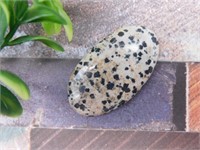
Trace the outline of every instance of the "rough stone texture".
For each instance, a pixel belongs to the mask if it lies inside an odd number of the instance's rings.
[[[43,129],[37,128],[32,130],[31,135],[31,149],[36,150],[51,150],[49,149],[58,150],[64,149],[67,150],[94,150],[98,149],[107,150],[113,150],[111,149],[119,150],[123,149],[128,150],[169,150],[195,150],[200,149],[199,140],[199,133],[191,133],[169,132],[151,132],[143,131],[145,132],[137,131],[128,131],[94,130],[75,130],[61,129],[63,130],[57,129]],[[45,138],[44,136],[45,133]]]
[[[97,117],[85,117],[78,114],[71,109],[67,100],[67,87],[68,79],[74,67],[78,62],[80,60],[73,60],[33,59],[1,59],[1,68],[11,70],[22,77],[26,81],[30,88],[31,92],[31,101],[21,102],[24,108],[24,114],[18,120],[0,116],[0,125],[25,126],[53,127],[76,128],[109,128],[126,129],[149,130],[176,130],[176,126],[172,123],[172,114],[173,87],[176,83],[176,79],[175,72],[176,74],[177,63],[159,63],[155,69],[154,73],[141,92],[132,100],[124,106],[119,109],[114,111],[109,114]],[[184,115],[183,113],[178,115]]]
[[[29,128],[17,127],[11,127],[1,126],[0,129],[0,150],[28,150],[30,147],[30,130]]]
[[[71,18],[74,25],[74,36],[73,40],[70,44],[68,43],[64,32],[59,36],[55,37],[55,39],[62,43],[65,49],[64,53],[55,52],[37,42],[30,42],[23,45],[5,49],[0,53],[0,57],[37,57],[82,58],[87,51],[99,41],[118,28],[124,25],[143,25],[153,30],[159,38],[161,54],[160,55],[159,60],[164,61],[200,61],[200,55],[199,51],[200,47],[200,20],[199,16],[200,8],[200,1],[196,0],[189,1],[187,0],[172,0],[168,1],[146,0],[128,0],[124,1],[120,0],[105,0],[107,1],[97,0],[94,1],[90,0],[63,0],[66,9]],[[23,26],[19,31],[16,36],[27,34],[43,34],[40,25],[29,25],[27,26]]]

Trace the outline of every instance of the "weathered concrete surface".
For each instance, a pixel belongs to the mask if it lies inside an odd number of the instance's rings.
[[[109,128],[126,129],[149,130],[177,130],[172,121],[172,117],[173,113],[172,108],[173,92],[173,88],[176,83],[176,69],[178,65],[177,63],[159,63],[156,68],[151,78],[136,97],[124,106],[106,115],[95,117],[85,117],[78,114],[71,109],[67,101],[67,85],[69,77],[74,67],[78,62],[80,60],[64,60],[42,59],[1,59],[1,68],[4,69],[11,70],[22,77],[26,81],[30,88],[31,92],[31,101],[21,102],[24,108],[24,113],[19,119],[13,119],[5,117],[0,117],[0,125],[25,126],[53,127],[76,128]],[[178,114],[182,116],[186,114]]]
[[[43,57],[66,58],[81,58],[87,51],[89,49],[106,36],[118,28],[124,25],[143,25],[155,31],[159,39],[160,45],[160,51],[161,51],[159,59],[161,61],[200,61],[200,22],[200,18],[199,14],[200,10],[200,0],[167,0],[163,1],[153,0],[104,0],[83,0],[63,0],[66,10],[70,16],[74,25],[74,36],[73,41],[69,44],[63,31],[61,35],[54,37],[66,48],[64,53],[55,52],[39,43],[30,42],[23,45],[5,49],[0,53],[0,57]],[[19,31],[16,36],[27,34],[43,34],[43,32],[39,25],[30,25],[26,26],[23,26]]]
[[[0,150],[26,150],[30,149],[30,130],[29,128],[19,127],[11,127],[1,126],[0,129]]]

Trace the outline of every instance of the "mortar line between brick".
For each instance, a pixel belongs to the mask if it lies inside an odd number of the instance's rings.
[[[186,118],[185,116],[186,121],[185,119],[186,125],[186,132],[189,132],[190,131],[189,126],[189,63],[186,63]]]

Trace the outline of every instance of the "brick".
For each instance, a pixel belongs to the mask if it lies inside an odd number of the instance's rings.
[[[189,90],[188,88],[189,93],[188,98],[188,130],[191,131],[196,131],[200,132],[200,98],[200,65],[199,63],[195,63],[193,64],[189,64],[188,67],[188,86]]]
[[[73,129],[74,130],[68,129],[43,129],[37,128],[32,130],[31,135],[31,139],[32,143],[31,145],[31,149],[38,149],[42,150],[51,149],[57,150],[62,149],[71,150],[71,149],[75,150],[84,149],[82,150],[98,149],[102,149],[107,150],[114,149],[118,150],[123,149],[135,149],[140,150],[147,149],[151,150],[160,149],[167,149],[186,150],[190,149],[191,150],[195,150],[200,148],[199,141],[199,133],[167,132],[160,132],[138,131],[134,131],[100,130],[87,130],[81,129],[83,130],[77,129],[79,130]],[[37,134],[38,137],[43,136],[44,130],[47,135],[49,131],[51,133],[53,132],[58,134],[52,138],[52,137],[45,138],[43,142],[35,136]],[[42,145],[39,147],[35,147],[35,144]],[[48,141],[46,145],[42,144],[47,142]]]

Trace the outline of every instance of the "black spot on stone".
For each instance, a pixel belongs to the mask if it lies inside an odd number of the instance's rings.
[[[123,99],[121,102],[120,100],[118,107],[119,107],[125,104],[125,101]]]
[[[79,62],[80,65],[82,65],[82,62]]]
[[[112,45],[109,45],[109,48],[112,48]]]
[[[102,101],[102,103],[104,106],[107,102],[108,101]]]
[[[106,96],[109,97],[110,97],[109,93],[107,92],[106,91]]]
[[[110,110],[110,109],[104,106],[103,109],[104,112],[109,112]]]
[[[100,77],[100,72],[98,71],[94,73],[94,77],[96,78]]]
[[[140,52],[137,54],[141,57],[143,54],[144,53]]]
[[[147,54],[149,53],[145,50],[143,51]]]
[[[69,94],[72,94],[72,90],[69,90]]]
[[[153,41],[157,46],[159,44],[156,38],[154,37],[150,38],[152,39],[152,43]]]
[[[104,62],[105,60],[105,63],[107,63],[111,61],[107,58],[105,58]]]
[[[133,56],[136,57],[137,57],[137,53],[133,53]]]
[[[124,32],[120,32],[119,31],[118,36],[123,36],[124,34]]]
[[[118,45],[117,44],[113,45],[116,47],[114,48],[118,48]]]
[[[74,73],[74,75],[77,75],[78,71],[79,70],[75,70]]]
[[[134,85],[132,93],[135,94],[137,93],[137,89]]]
[[[105,85],[105,79],[103,78],[101,78],[101,84],[104,85]]]
[[[85,104],[86,102],[86,100],[81,101]]]
[[[145,83],[142,81],[141,84],[142,85]]]
[[[154,36],[154,34],[150,32],[148,33],[152,36]]]
[[[83,93],[85,92],[85,86],[80,86],[79,89],[80,92]]]
[[[100,48],[95,48],[95,52],[100,52]]]
[[[130,78],[127,74],[126,79],[130,79]]]
[[[130,56],[130,54],[128,54],[124,56],[126,57],[124,58],[128,59]]]
[[[114,72],[117,70],[116,67],[113,67],[112,70]]]
[[[69,82],[68,84],[70,87],[71,83],[71,82]]]
[[[129,38],[128,36],[129,40],[131,40],[132,43],[134,40],[133,41],[134,37],[135,36],[129,36]]]
[[[119,43],[120,48],[123,48],[125,45],[126,44],[122,41],[120,42]]]
[[[75,108],[79,108],[79,104],[77,102],[74,106]]]
[[[153,67],[151,66],[147,69],[149,70],[145,70],[145,74],[147,74],[147,75],[151,73],[152,73],[153,69]]]
[[[148,65],[150,65],[151,61],[150,59],[145,63]]]
[[[130,85],[125,83],[122,88],[123,91],[127,93],[128,92],[130,92],[130,88],[127,87]]]
[[[144,29],[146,29],[146,27],[142,26],[140,26]]]
[[[132,78],[131,80],[134,84],[135,83],[135,79]]]
[[[107,72],[108,71],[104,70],[103,73],[106,74]]]
[[[94,94],[90,94],[90,96],[93,100],[95,98]]]
[[[119,75],[117,74],[112,77],[116,80],[119,80]]]
[[[86,72],[85,75],[89,78],[93,77],[92,76],[92,72]]]
[[[88,59],[91,61],[92,61],[92,58]]]
[[[94,85],[94,81],[93,80],[89,80],[90,84],[93,86]]]
[[[143,47],[142,45],[141,45],[139,45],[139,49],[141,49],[142,51]]]
[[[96,64],[95,67],[96,70],[98,68]]]
[[[110,56],[113,58],[114,58],[114,55]]]
[[[136,32],[139,32],[144,33],[144,31],[143,30],[139,28],[139,29],[136,30]]]
[[[90,90],[91,89],[87,88],[86,87],[85,92],[89,92]]]
[[[84,66],[88,66],[88,62],[84,62],[83,66],[84,64]]]
[[[84,111],[86,107],[84,107],[86,106],[82,104],[80,105],[79,106],[82,111]]]
[[[121,99],[123,92],[120,92],[118,96],[117,97],[118,100]]]
[[[129,70],[129,68],[127,67],[125,67],[125,70]]]
[[[141,57],[138,57],[138,63],[141,59]]]
[[[147,45],[145,41],[143,41],[142,45],[144,46],[142,47],[147,47]]]
[[[128,30],[126,29],[123,30],[126,32],[128,32]]]
[[[94,52],[95,50],[94,46],[91,50],[91,52]]]
[[[108,90],[112,90],[114,86],[114,83],[108,82],[107,87]]]
[[[116,41],[117,42],[116,38],[112,38],[110,41],[113,45]]]
[[[143,73],[141,72],[139,72],[140,77],[142,78],[143,77]]]

